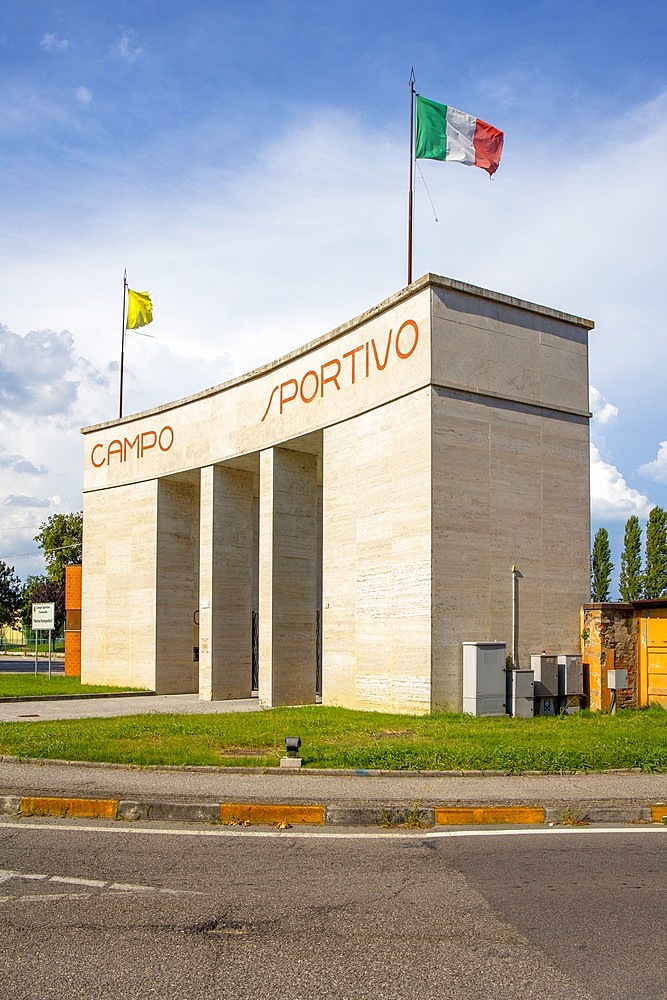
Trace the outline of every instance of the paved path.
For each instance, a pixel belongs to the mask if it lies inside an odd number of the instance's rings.
[[[78,697],[48,697],[27,701],[0,701],[0,721],[29,721],[110,717],[154,713],[199,714],[212,714],[234,712],[259,711],[258,699],[226,701],[200,701],[197,694],[179,695],[157,695],[147,694],[134,696]]]

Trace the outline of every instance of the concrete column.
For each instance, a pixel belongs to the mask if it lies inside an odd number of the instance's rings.
[[[265,706],[316,703],[316,639],[318,516],[317,459],[314,455],[276,448],[260,453],[259,620],[259,701]]]
[[[199,691],[201,700],[221,700],[251,697],[252,643],[253,493],[252,473],[222,466],[212,466],[201,469],[199,644]]]

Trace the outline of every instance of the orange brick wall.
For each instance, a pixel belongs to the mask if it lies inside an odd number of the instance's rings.
[[[81,676],[81,616],[82,594],[82,565],[77,565],[66,565],[65,596],[66,619],[65,626],[65,676]]]

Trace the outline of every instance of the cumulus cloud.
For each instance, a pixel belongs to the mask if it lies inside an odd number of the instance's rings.
[[[622,473],[612,464],[604,460],[595,444],[591,444],[591,512],[594,519],[603,520],[625,520],[632,515],[636,515],[645,520],[654,504],[645,495],[628,485]]]
[[[76,90],[74,96],[78,102],[84,105],[88,105],[92,101],[93,95],[91,91],[84,85],[80,85]]]
[[[660,442],[656,458],[651,461],[640,466],[637,474],[645,476],[661,484],[667,484],[667,441]]]
[[[104,375],[76,355],[73,336],[67,331],[56,333],[50,330],[32,331],[23,337],[0,324],[0,415],[24,413],[36,417],[49,417],[70,412],[77,399],[81,382],[89,377],[99,380]]]
[[[43,571],[43,559],[33,539],[48,516],[81,509],[82,444],[79,427],[115,415],[110,370],[97,367],[77,352],[72,335],[66,331],[55,333],[51,330],[33,331],[22,337],[0,324],[0,442],[11,442],[11,451],[0,444],[0,508],[0,558],[13,565],[21,578]]]
[[[33,508],[47,508],[51,506],[51,500],[47,498],[41,498],[24,495],[9,494],[4,500],[3,503],[10,506]]]
[[[51,33],[45,33],[40,40],[40,47],[49,52],[54,53],[63,52],[68,48],[70,44],[69,40]]]
[[[99,365],[80,355],[70,332],[33,331],[22,337],[0,324],[0,442],[12,441],[11,452],[0,443],[0,510],[0,557],[12,565],[23,580],[29,573],[42,572],[41,557],[33,538],[50,514],[81,510],[83,440],[79,428],[113,419],[118,415],[119,362],[115,361]],[[128,333],[126,338],[124,412],[132,413],[185,396],[225,380],[231,376],[229,356],[191,357],[176,352],[156,338],[135,337]]]
[[[155,309],[154,340],[127,337],[125,366],[126,414],[198,391],[276,358],[372,306],[405,284],[405,201],[402,133],[375,128],[328,107],[300,109],[293,125],[248,156],[242,172],[226,168],[217,143],[221,122],[215,118],[201,124],[202,134],[187,131],[188,164],[174,146],[154,184],[122,187],[111,170],[100,176],[100,190],[87,178],[79,195],[86,206],[84,234],[59,217],[37,212],[33,226],[14,225],[16,243],[30,231],[31,248],[4,261],[3,320],[74,331],[79,354],[66,333],[11,335],[0,326],[0,438],[37,467],[47,466],[42,495],[56,494],[55,465],[63,472],[61,493],[67,510],[80,509],[81,445],[78,428],[117,416],[120,293],[125,265],[133,287],[150,289]],[[618,426],[619,411],[628,412],[653,420],[667,354],[667,338],[656,336],[665,315],[661,241],[667,218],[660,165],[667,157],[667,92],[651,104],[635,107],[604,136],[608,123],[602,120],[594,144],[567,163],[546,142],[540,163],[515,139],[493,184],[484,182],[483,172],[424,163],[424,169],[442,224],[434,225],[426,196],[417,191],[414,275],[430,271],[594,318],[597,327],[591,337],[591,372],[617,406],[593,387],[592,514],[605,520],[620,521],[635,513],[644,519],[653,505],[611,461],[602,434],[620,442],[629,429]],[[142,53],[131,33],[123,32],[115,54],[130,63]],[[659,456],[638,471],[667,485],[667,457]],[[619,140],[625,129],[636,143],[632,184],[628,184],[627,144]],[[24,482],[2,483],[7,494],[42,493]],[[43,353],[52,368],[47,390],[36,373]],[[472,220],[485,220],[494,240],[482,241]],[[41,416],[60,428],[59,435],[38,433]],[[133,168],[152,177],[138,152],[132,159]],[[631,385],[639,385],[635,407],[628,398]],[[631,118],[641,123],[642,134],[634,133]],[[180,176],[166,176],[167,161]],[[16,398],[2,394],[16,384]],[[57,234],[58,254],[49,253]]]
[[[597,388],[591,385],[589,392],[589,400],[594,422],[600,425],[608,425],[617,417],[619,412],[616,406],[606,401]]]
[[[0,469],[8,470],[15,473],[38,476],[44,475],[47,471],[46,466],[37,467],[30,461],[23,456],[14,454],[7,454],[2,446],[0,446]]]

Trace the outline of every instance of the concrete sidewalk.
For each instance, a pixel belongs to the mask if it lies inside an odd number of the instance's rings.
[[[303,823],[345,826],[414,826],[491,824],[596,823],[659,823],[667,813],[667,775],[624,772],[593,774],[507,776],[493,773],[383,772],[183,767],[141,767],[48,761],[22,761],[4,757],[0,761],[0,814],[73,816],[95,818],[172,820],[181,822],[278,823]]]
[[[104,718],[152,713],[197,714],[214,714],[236,712],[259,711],[260,707],[257,698],[225,701],[200,701],[198,694],[178,695],[156,695],[150,692],[140,694],[132,693],[124,694],[60,696],[44,696],[30,700],[14,699],[0,699],[0,722],[93,718]]]
[[[0,815],[46,815],[189,822],[323,824],[338,826],[414,826],[491,824],[590,823],[659,823],[667,813],[667,774],[646,774],[632,771],[559,775],[530,774],[517,776],[485,772],[382,772],[271,768],[143,767],[0,758]],[[196,695],[160,696],[1,703],[0,720],[96,717],[152,711],[184,712],[258,710],[256,699],[239,702],[200,702]]]

